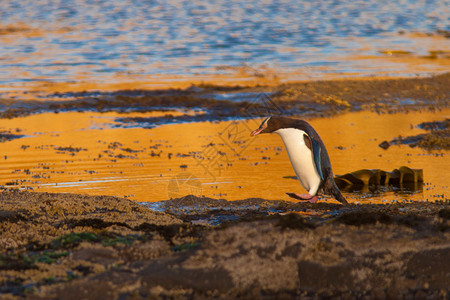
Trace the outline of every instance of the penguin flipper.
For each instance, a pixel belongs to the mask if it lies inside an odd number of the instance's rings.
[[[324,180],[324,176],[322,171],[321,158],[321,150],[320,145],[315,139],[311,138],[313,154],[314,161],[316,169],[321,179]]]
[[[318,173],[322,181],[324,180],[323,171],[322,173],[321,156],[321,150],[320,143],[316,140],[315,139],[310,137],[308,134],[304,134],[303,137],[304,141],[308,148],[312,151],[314,163],[316,170]]]

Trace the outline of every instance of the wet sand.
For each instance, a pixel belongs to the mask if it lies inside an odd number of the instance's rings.
[[[319,299],[333,297],[348,299],[364,298],[373,299],[447,299],[450,267],[447,263],[450,259],[450,208],[448,203],[419,202],[404,204],[343,206],[329,203],[311,204],[253,199],[231,202],[189,196],[169,201],[157,212],[129,200],[114,197],[20,192],[1,192],[0,197],[2,208],[0,219],[1,232],[0,285],[2,299],[97,299],[106,297],[110,299],[228,299],[232,298],[245,299]],[[212,215],[221,215],[220,226],[213,226],[201,221]]]
[[[177,299],[234,298],[276,299],[283,298],[313,299],[332,298],[356,299],[365,298],[448,299],[450,266],[444,262],[450,261],[450,209],[448,201],[397,202],[388,204],[352,204],[345,206],[328,202],[314,204],[255,198],[230,201],[190,196],[181,197],[152,205],[148,203],[144,205],[122,198],[59,193],[55,194],[17,191],[9,185],[0,195],[1,210],[0,215],[0,293],[5,300],[23,297],[31,299],[98,299],[102,297],[121,299],[173,298]],[[429,78],[406,79],[334,81],[289,84],[276,87],[226,88],[227,92],[269,92],[285,112],[298,115],[306,111],[309,117],[329,116],[348,111],[373,111],[379,113],[437,111],[448,107],[450,73]],[[204,86],[185,90],[173,90],[152,92],[136,91],[132,95],[92,93],[55,95],[60,100],[23,102],[3,101],[3,117],[13,119],[31,114],[79,110],[116,111],[132,106],[143,112],[152,112],[157,104],[194,108],[205,103],[206,110],[201,114],[175,115],[171,118],[181,122],[235,117],[246,104],[196,98],[224,88]],[[22,133],[10,129],[4,136],[18,135],[15,140],[4,139],[6,144],[18,141]],[[76,148],[51,149],[76,154],[85,152]],[[444,157],[448,151],[443,147],[438,152]],[[143,121],[139,119],[127,119],[123,123]]]

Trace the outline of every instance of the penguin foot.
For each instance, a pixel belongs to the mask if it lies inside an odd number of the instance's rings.
[[[313,196],[309,194],[305,194],[289,193],[285,193],[290,197],[299,200],[304,201],[308,201],[311,203],[315,203],[318,201],[318,197],[317,196]]]

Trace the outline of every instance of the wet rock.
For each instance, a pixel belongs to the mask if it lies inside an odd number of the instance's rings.
[[[390,143],[388,141],[384,141],[378,145],[380,146],[378,147],[382,147],[381,148],[386,150],[390,147]]]

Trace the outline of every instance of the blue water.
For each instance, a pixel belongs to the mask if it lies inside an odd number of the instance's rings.
[[[349,62],[348,57],[356,55],[383,55],[379,52],[386,49],[406,49],[418,55],[425,55],[430,49],[419,41],[409,38],[407,34],[412,32],[435,33],[440,30],[449,31],[450,0],[437,0],[367,1],[362,0],[276,1],[231,1],[227,0],[209,1],[190,0],[170,1],[121,1],[117,0],[101,1],[88,0],[66,1],[10,1],[0,0],[0,84],[5,84],[35,80],[63,81],[80,80],[109,81],[116,75],[187,75],[228,73],[235,67],[242,67],[248,72],[270,69],[293,71],[298,70],[311,71],[311,75],[329,72],[348,74],[356,72],[370,75],[380,70],[389,71],[390,65],[375,65],[369,61]]]

